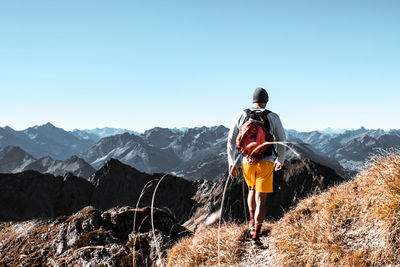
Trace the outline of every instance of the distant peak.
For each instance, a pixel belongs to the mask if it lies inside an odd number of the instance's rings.
[[[124,166],[124,164],[118,160],[113,158],[111,158],[107,160],[104,164],[104,166],[111,167],[120,166]]]
[[[25,154],[25,151],[24,151],[18,146],[9,145],[3,148],[3,149],[9,152],[12,151],[23,151]]]
[[[46,124],[40,125],[36,125],[25,130],[34,129],[36,129],[34,130],[41,128],[56,128],[52,123],[48,122]]]
[[[52,123],[48,122],[42,126],[51,127],[55,127]]]
[[[130,166],[125,164],[118,160],[113,158],[110,158],[105,162],[103,166],[99,171],[99,172],[103,172],[116,171],[130,169],[134,170],[136,172],[140,173],[138,170]]]

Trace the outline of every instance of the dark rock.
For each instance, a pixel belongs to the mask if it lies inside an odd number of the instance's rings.
[[[17,220],[28,220],[34,218],[55,218],[61,215],[69,215],[89,204],[90,197],[94,188],[92,184],[84,179],[68,175],[65,178],[61,177],[55,177],[49,174],[44,174],[34,171],[27,171],[16,174],[0,174],[0,221]]]
[[[104,210],[117,206],[126,205],[142,207],[150,206],[155,188],[159,180],[163,178],[157,189],[155,197],[155,207],[164,207],[171,211],[176,217],[179,222],[183,222],[189,219],[191,209],[194,203],[191,199],[195,192],[191,182],[181,178],[170,175],[157,174],[151,175],[140,172],[135,169],[111,158],[91,179],[95,187],[91,203],[98,208]],[[143,193],[142,197],[139,202],[139,196]],[[145,187],[147,183],[148,187]]]

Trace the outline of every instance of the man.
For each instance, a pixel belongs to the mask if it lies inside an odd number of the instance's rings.
[[[285,148],[281,145],[277,145],[277,159],[274,154],[263,156],[262,160],[255,164],[248,164],[246,157],[243,157],[242,168],[244,177],[249,188],[249,192],[247,201],[251,220],[251,228],[250,232],[252,236],[252,243],[255,245],[260,245],[259,235],[261,231],[261,227],[266,215],[266,203],[267,193],[273,192],[273,171],[281,169],[283,165],[285,156]],[[246,119],[246,112],[242,111],[237,114],[234,119],[229,132],[227,147],[229,168],[229,172],[233,177],[237,178],[238,174],[238,170],[235,164],[236,139],[239,133],[241,127],[244,123]],[[285,141],[286,137],[282,124],[278,115],[270,111],[267,116],[270,127],[270,132],[274,137],[274,141]],[[253,107],[249,110],[257,112],[255,113],[264,111],[269,99],[267,91],[262,88],[256,88],[253,94]]]

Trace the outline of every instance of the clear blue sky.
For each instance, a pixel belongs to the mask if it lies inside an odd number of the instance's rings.
[[[234,115],[251,104],[251,95],[255,87],[265,87],[270,93],[269,108],[279,114],[285,127],[305,131],[328,128],[399,128],[400,106],[400,1],[337,0],[327,1],[187,1],[104,1],[98,0],[60,1],[0,1],[0,126],[9,125],[17,130],[49,122],[68,130],[110,126],[142,131],[155,126],[168,127],[184,127],[222,125],[229,126]]]

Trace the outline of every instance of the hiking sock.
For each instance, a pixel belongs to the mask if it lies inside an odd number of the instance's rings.
[[[255,226],[255,230],[253,235],[252,237],[253,239],[257,239],[259,236],[261,232],[262,222],[261,224],[257,223]]]
[[[255,225],[251,225],[250,230],[250,236],[254,236],[253,235],[255,232]]]
[[[251,224],[254,225],[255,225],[255,219],[254,218],[255,214],[255,210],[249,210],[251,220]]]

